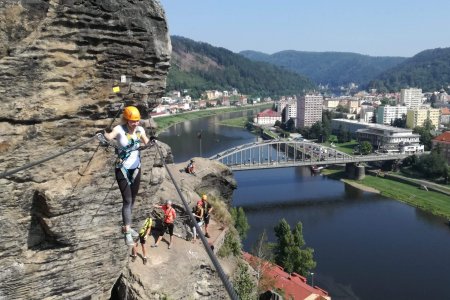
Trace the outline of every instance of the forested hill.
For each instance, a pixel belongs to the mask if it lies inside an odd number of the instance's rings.
[[[411,87],[418,87],[430,92],[445,88],[450,85],[450,48],[435,48],[437,49],[426,50],[419,53],[393,68],[385,71],[374,80],[369,83],[369,88],[376,88],[382,91],[397,91],[402,88]]]
[[[256,96],[273,96],[298,94],[309,91],[315,88],[314,83],[306,77],[290,71],[283,70],[277,67],[267,63],[252,61],[240,55],[223,48],[215,47],[203,42],[197,42],[183,37],[175,36],[171,36],[172,50],[171,66],[167,81],[167,90],[175,90],[190,89],[190,94],[194,97],[198,97],[202,91],[211,89],[224,90],[229,90],[236,87],[240,93]]]
[[[264,53],[253,51],[243,51],[239,53],[245,57],[255,61],[261,61],[270,63],[309,77],[317,84],[329,84],[333,87],[347,84],[352,82],[361,85],[366,84],[384,71],[404,61],[407,58],[401,57],[375,57],[353,53],[339,52],[313,52],[286,50],[269,55]]]

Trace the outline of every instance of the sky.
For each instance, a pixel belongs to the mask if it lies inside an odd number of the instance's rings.
[[[352,52],[375,56],[399,56],[410,57],[424,50],[441,47],[450,47],[450,0],[286,0],[160,0],[166,14],[170,35],[178,35],[237,52],[244,50],[254,50],[270,54],[284,50]]]

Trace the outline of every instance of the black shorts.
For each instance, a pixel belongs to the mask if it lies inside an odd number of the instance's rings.
[[[139,236],[140,243],[143,245],[146,243],[146,239],[144,239],[144,236]]]
[[[174,235],[173,234],[174,228],[174,224],[172,223],[163,223],[163,229],[160,234],[160,236],[163,236],[166,231],[168,230],[170,236]]]
[[[206,216],[204,216],[204,221],[205,225],[208,225],[209,224],[210,216],[208,215]]]

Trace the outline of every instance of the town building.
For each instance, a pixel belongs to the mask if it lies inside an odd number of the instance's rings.
[[[408,128],[413,128],[418,126],[422,126],[424,125],[424,121],[428,119],[431,121],[432,125],[436,126],[436,128],[438,128],[440,119],[440,110],[438,109],[426,107],[419,107],[412,109],[408,109],[407,113],[407,117],[406,124]]]
[[[267,109],[257,114],[254,120],[255,123],[261,125],[266,125],[273,126],[277,120],[281,122],[281,114],[270,109]]]
[[[291,118],[293,118],[296,123],[297,119],[297,104],[296,102],[292,102],[292,103],[286,105],[284,112],[284,118],[283,118],[286,122]]]
[[[284,299],[307,300],[332,300],[328,293],[328,292],[316,286],[312,283],[309,285],[306,278],[294,272],[290,273],[285,272],[281,266],[265,261],[246,252],[243,252],[243,258],[254,268],[260,268],[260,271],[263,277],[274,286],[272,288],[261,295],[258,295],[258,299],[266,300],[271,299]],[[275,291],[280,290],[284,294],[283,298]]]
[[[447,93],[444,89],[441,89],[439,93],[437,95],[437,100],[436,102],[442,105],[447,105],[449,101],[449,97]]]
[[[323,96],[319,94],[320,95],[314,94],[309,94],[299,98],[297,101],[297,127],[302,128],[307,127],[311,127],[315,123],[322,120],[322,114]]]
[[[223,96],[223,93],[219,91],[215,90],[206,90],[204,93],[205,96],[207,100],[212,100],[217,99]]]
[[[345,107],[347,108],[349,113],[354,114],[359,114],[360,112],[360,101],[358,100],[353,99],[349,99]]]
[[[376,120],[378,124],[385,124],[390,125],[396,119],[400,118],[404,117],[402,116],[407,114],[407,107],[398,105],[396,106],[384,105],[380,105],[382,106],[378,106]]]
[[[442,156],[446,159],[448,164],[450,165],[450,131],[447,131],[439,135],[432,140],[432,149],[436,149],[438,147],[440,148],[440,152]]]
[[[329,98],[331,99],[327,99],[323,100],[323,108],[327,110],[329,110],[336,109],[339,104],[340,104],[340,100],[335,98]]]
[[[375,108],[373,106],[367,105],[361,105],[360,116],[360,121],[363,122],[368,123],[372,123],[373,121],[373,117],[375,112]]]
[[[406,89],[401,89],[400,101],[402,105],[404,105],[409,108],[416,108],[422,105],[423,101],[423,96],[422,89],[413,88],[410,88]]]
[[[450,109],[447,107],[442,107],[440,111],[440,124],[445,125],[449,125],[450,123]]]
[[[380,127],[372,127],[357,130],[357,139],[359,142],[366,141],[370,142],[374,150],[379,150],[401,152],[416,153],[424,151],[424,146],[420,144],[420,135],[412,133],[412,130],[390,126],[378,125]]]
[[[420,135],[413,133],[411,129],[400,128],[386,125],[370,123],[359,122],[355,120],[337,119],[333,119],[331,122],[332,132],[336,134],[339,130],[348,131],[351,136],[359,141],[369,141],[375,150],[393,150],[401,152],[404,151],[415,153],[416,152],[423,152],[423,145],[420,145],[419,141]]]

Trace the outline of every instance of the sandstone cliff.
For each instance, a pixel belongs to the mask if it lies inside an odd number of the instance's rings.
[[[0,7],[0,171],[6,171],[56,152],[92,136],[95,130],[107,126],[118,110],[118,104],[125,103],[138,105],[145,118],[147,111],[157,104],[157,98],[162,95],[169,66],[171,47],[164,13],[158,1],[114,0],[2,0]],[[41,165],[0,180],[0,299],[60,299],[109,298],[111,289],[127,264],[127,251],[119,232],[121,199],[113,178],[111,165],[114,154],[97,148],[97,143],[92,142],[71,153]],[[140,198],[135,214],[136,220],[144,215],[143,208],[161,199],[156,194],[165,177],[159,158],[153,149],[145,153],[144,174]],[[111,92],[112,86],[125,74],[128,82],[121,84],[121,91],[118,95]],[[165,146],[164,159],[170,162],[170,150]]]

